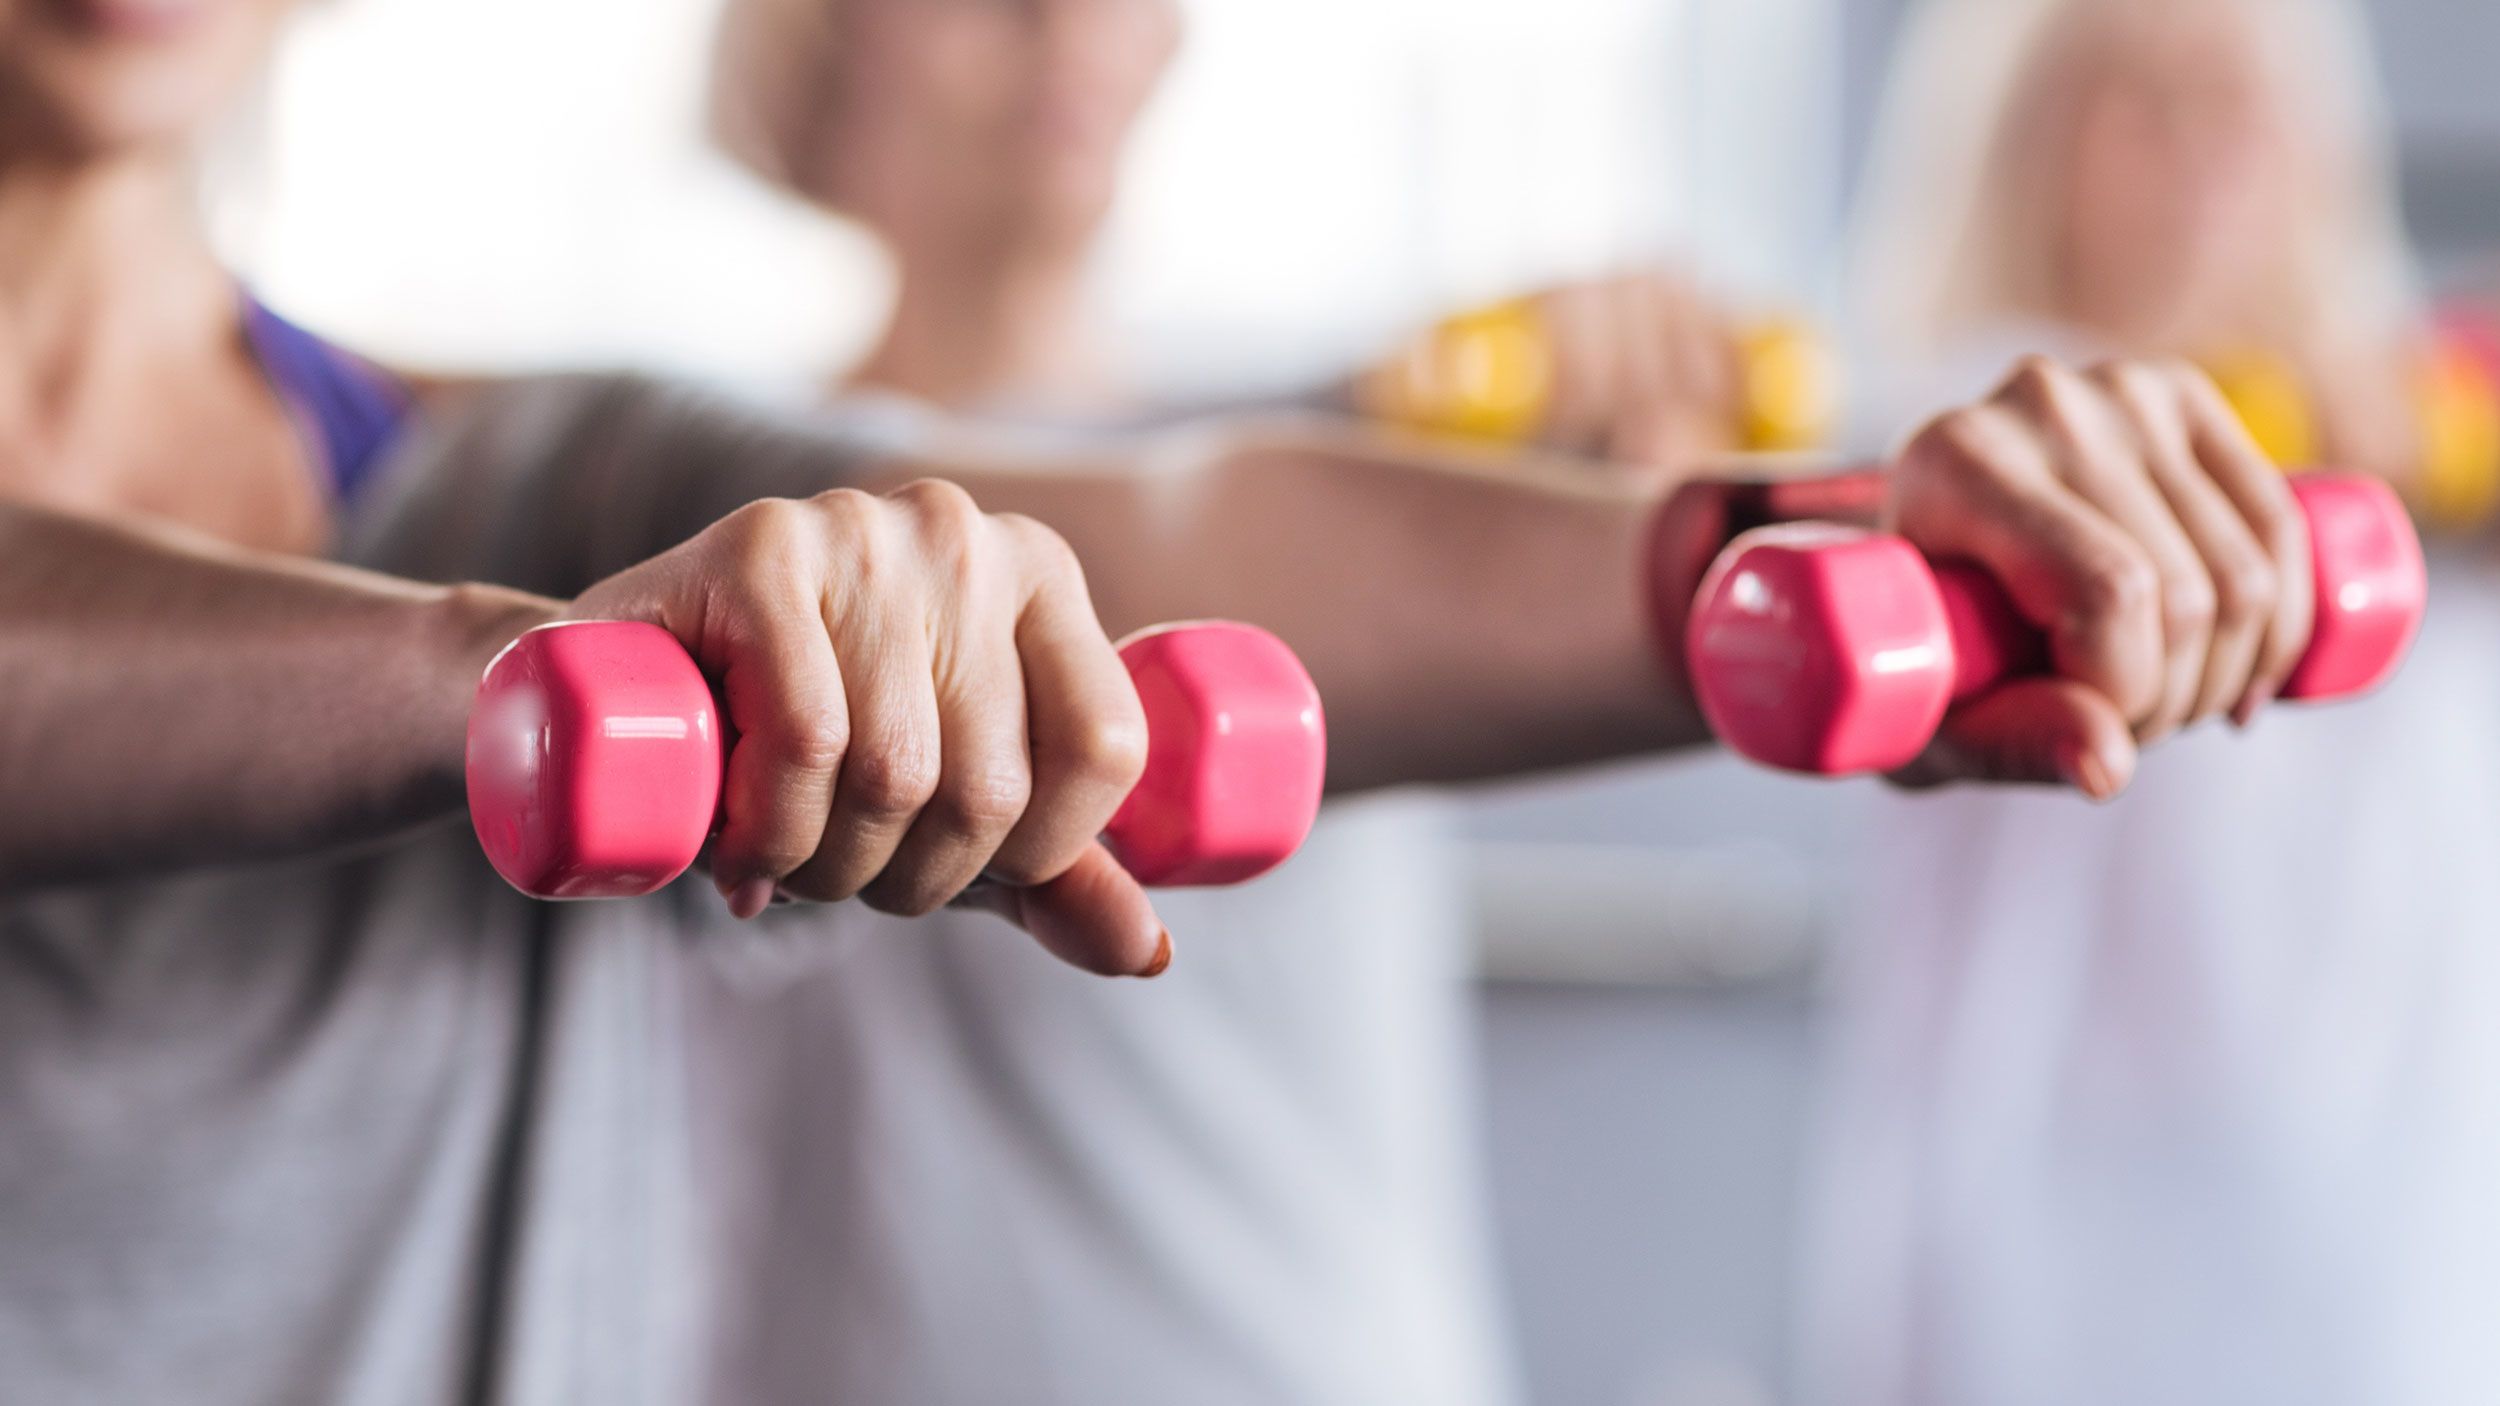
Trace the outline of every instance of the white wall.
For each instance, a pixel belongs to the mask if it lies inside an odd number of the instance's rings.
[[[1148,379],[1172,388],[1205,390],[1306,375],[1451,302],[1680,250],[1781,302],[1815,278],[1834,196],[1833,0],[1197,0],[1188,50],[1136,148],[1132,181],[1103,260],[1101,298]],[[621,360],[747,375],[791,375],[851,353],[882,313],[883,273],[871,250],[821,220],[764,198],[706,155],[695,135],[713,0],[342,0],[310,11],[273,77],[259,177],[220,208],[226,243],[279,304],[362,345],[431,362],[500,367]]]

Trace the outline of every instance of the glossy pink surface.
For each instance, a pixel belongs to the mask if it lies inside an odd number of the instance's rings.
[[[1687,634],[1688,662],[1697,697],[1714,733],[1739,754],[1775,767],[1824,775],[1891,769],[1912,759],[1940,722],[1954,691],[1949,620],[1933,574],[1911,546],[1897,537],[1838,526],[1798,524],[1756,529],[1733,542],[1702,581]]]
[[[2285,698],[2317,700],[2356,696],[2378,688],[2396,673],[2411,645],[2427,607],[2426,569],[2419,537],[2395,491],[2377,479],[2354,475],[2310,474],[2290,480],[2309,522],[2317,611],[2310,646],[2284,688]]]
[[[625,898],[656,891],[692,865],[711,831],[721,783],[722,739],[711,690],[676,638],[648,623],[598,622],[548,626],[524,634],[495,659],[481,683],[468,730],[467,775],[472,819],[487,855],[500,873],[522,891],[548,898]]]
[[[1157,628],[1130,638],[1120,648],[1148,717],[1149,756],[1146,772],[1110,824],[1104,836],[1125,867],[1142,882],[1154,886],[1211,886],[1242,882],[1273,869],[1299,849],[1316,817],[1325,781],[1325,724],[1318,692],[1293,652],[1269,632],[1238,624],[1211,622]]]
[[[523,892],[550,898],[632,897],[661,888],[693,863],[716,824],[722,776],[722,724],[709,686],[677,640],[654,626],[619,621],[550,626],[521,636],[488,669],[470,719],[467,768],[473,824],[494,867]],[[1325,728],[1316,689],[1291,650],[1265,631],[1226,622],[1148,630],[1121,647],[1149,720],[1146,775],[1111,822],[1104,838],[1141,882],[1163,886],[1229,884],[1262,874],[1296,852],[1316,818],[1325,776]]]
[[[2044,643],[1988,577],[1966,564],[1931,566],[1902,539],[1844,528],[1800,525],[1760,529],[1732,542],[1703,581],[1686,634],[1690,676],[1705,716],[1722,742],[1755,761],[1789,770],[1834,775],[1895,769],[1916,757],[1931,739],[1950,703],[2045,666]],[[2283,696],[2319,700],[2357,695],[2381,685],[2402,663],[2425,609],[2427,586],[2419,539],[2396,494],[2374,478],[2316,473],[2291,483],[2310,525],[2317,600],[2317,629]]]

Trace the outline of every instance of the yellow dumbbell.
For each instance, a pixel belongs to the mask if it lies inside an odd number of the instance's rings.
[[[1827,344],[1805,323],[1784,319],[1759,324],[1744,335],[1740,342],[1742,446],[1755,452],[1796,452],[1814,449],[1828,442],[1840,403],[1839,368]]]
[[[2424,356],[2411,385],[2419,438],[2418,473],[2410,487],[2415,506],[2427,524],[2452,531],[2477,527],[2500,510],[2500,384],[2487,357],[2466,338],[2444,331]],[[2209,364],[2209,371],[2262,450],[2285,467],[2313,467],[2322,453],[2321,435],[2302,379],[2286,360],[2266,353],[2243,353]]]
[[[2319,454],[2319,435],[2301,375],[2286,359],[2264,351],[2246,351],[2207,361],[2206,369],[2257,445],[2279,466],[2293,468],[2313,466]]]
[[[2422,472],[2417,494],[2422,515],[2435,527],[2459,531],[2482,525],[2500,508],[2500,389],[2478,352],[2452,338],[2442,338],[2427,356],[2416,380],[2416,405],[2421,424]]]
[[[1366,413],[1380,419],[1437,434],[1502,444],[1524,442],[1542,425],[1553,391],[1553,358],[1548,336],[1536,307],[1523,298],[1464,313],[1445,320],[1365,381],[1361,394]]]
[[[1519,298],[1445,319],[1403,353],[1365,379],[1358,393],[1364,411],[1373,417],[1432,433],[1500,444],[1525,442],[1544,425],[1554,390],[1555,360],[1548,331],[1535,301]],[[1740,403],[1733,435],[1744,448],[1759,452],[1799,451],[1818,447],[1830,433],[1839,400],[1839,370],[1824,342],[1802,321],[1778,320],[1756,325],[1739,342]]]

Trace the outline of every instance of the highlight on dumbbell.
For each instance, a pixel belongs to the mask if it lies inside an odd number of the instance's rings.
[[[1692,686],[1712,731],[1731,749],[1766,766],[1826,776],[1889,771],[1907,765],[1927,747],[1951,706],[2000,682],[2045,668],[2045,644],[1992,578],[1967,562],[1931,563],[1902,537],[1829,524],[1788,524],[1757,529],[1733,541],[1707,572],[1692,608],[1685,644]],[[2410,647],[2424,611],[2428,585],[2420,540],[2395,492],[2374,478],[2320,473],[2296,476],[2291,484],[2310,529],[2316,613],[2310,646],[2282,693],[2289,699],[2325,700],[2366,694],[2393,675]]]
[[[726,724],[710,685],[679,641],[657,626],[636,622],[582,622],[547,626],[526,633],[497,656],[482,679],[469,721],[466,767],[471,817],[481,844],[497,871],[524,893],[556,899],[627,898],[655,892],[691,867],[719,823]],[[1119,648],[1148,720],[1148,753],[1145,773],[1107,827],[1104,839],[1125,868],[1149,887],[1215,886],[1245,882],[1279,865],[1300,847],[1316,817],[1325,781],[1325,726],[1319,694],[1297,657],[1271,633],[1241,623],[1203,622],[1158,627],[1128,638]]]

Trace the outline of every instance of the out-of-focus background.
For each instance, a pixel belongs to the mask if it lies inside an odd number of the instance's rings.
[[[1831,314],[1844,217],[1903,4],[1881,0],[1198,0],[1182,64],[1149,117],[1097,287],[1139,380],[1174,397],[1235,396],[1316,382],[1446,310],[1524,287],[1674,255],[1742,306]],[[1774,780],[1709,762],[1616,773],[1468,800],[1462,825],[1477,847],[1490,1149],[1510,1299],[1535,1400],[1726,1406],[1786,1399],[1797,1304],[1799,1175],[1814,1120],[1819,968],[1865,791]],[[306,18],[216,183],[219,238],[276,304],[351,343],[423,365],[504,368],[626,362],[781,383],[817,379],[856,353],[882,317],[888,281],[874,249],[838,225],[765,195],[702,147],[698,112],[714,0],[336,0]],[[2401,136],[2404,204],[2426,268],[2453,277],[2500,243],[2500,7],[2478,0],[2373,0],[2369,7]]]

